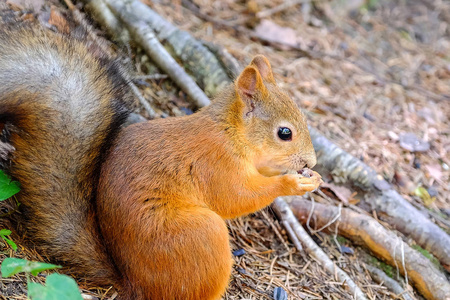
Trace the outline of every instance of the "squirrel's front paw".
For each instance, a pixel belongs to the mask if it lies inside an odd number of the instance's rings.
[[[304,169],[295,174],[288,174],[284,175],[285,178],[289,186],[290,190],[290,195],[302,195],[306,193],[306,192],[310,192],[316,190],[320,185],[323,182],[320,175],[316,172],[309,169]]]

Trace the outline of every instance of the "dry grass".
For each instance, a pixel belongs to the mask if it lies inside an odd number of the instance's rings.
[[[281,51],[225,28],[219,28],[194,16],[192,12],[180,5],[181,1],[160,0],[151,2],[152,8],[177,26],[192,33],[195,37],[225,46],[244,65],[254,54],[263,53],[272,63],[277,80],[306,112],[310,123],[342,148],[361,159],[394,184],[404,197],[420,209],[425,208],[441,218],[437,223],[449,232],[450,198],[450,157],[450,98],[450,3],[438,0],[408,1],[381,1],[372,10],[358,9],[350,13],[342,7],[327,1],[318,1],[313,12],[312,26],[303,21],[300,7],[296,6],[286,11],[268,17],[278,25],[293,28],[303,49],[322,54],[320,59],[307,58],[294,50]],[[282,287],[289,293],[289,299],[353,299],[334,275],[326,273],[314,259],[296,251],[271,211],[265,210],[250,216],[229,221],[232,250],[245,249],[245,255],[235,258],[232,280],[225,299],[273,299],[273,287]],[[353,278],[370,299],[397,299],[384,286],[374,283],[365,268],[367,257],[366,251],[346,243],[356,251],[354,255],[341,255],[333,237],[318,233],[313,238],[337,264]],[[269,9],[283,2],[283,0],[231,1],[195,0],[201,10],[213,17],[231,24],[244,22],[250,29],[257,24],[254,20],[245,22],[251,12]],[[180,116],[188,106],[183,95],[166,80],[147,80],[140,85],[143,95],[151,99],[158,111]],[[430,150],[416,154],[403,150],[398,144],[398,136],[409,131],[432,144]],[[1,279],[2,299],[24,299],[23,276],[17,276],[12,279]],[[131,56],[138,72],[158,72],[139,50]],[[414,195],[414,189],[424,186],[436,198],[425,206],[422,199]],[[4,247],[0,259],[9,256],[38,258],[37,254],[22,250],[14,254]],[[93,295],[103,299],[110,298],[114,290],[91,290]],[[9,296],[8,289],[17,292],[22,296]]]

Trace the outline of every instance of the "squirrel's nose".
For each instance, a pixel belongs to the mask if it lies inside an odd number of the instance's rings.
[[[317,161],[316,156],[314,151],[310,154],[306,156],[308,157],[305,157],[305,161],[308,168],[312,168],[316,165]]]

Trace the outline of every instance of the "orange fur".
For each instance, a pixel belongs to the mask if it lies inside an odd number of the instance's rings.
[[[290,170],[298,170],[307,165],[311,167],[315,164],[315,157],[303,115],[293,102],[272,82],[273,76],[267,61],[263,56],[257,56],[238,78],[234,89],[227,91],[208,107],[193,115],[183,117],[163,119],[132,125],[120,133],[102,169],[98,191],[97,208],[101,229],[115,262],[128,282],[138,283],[129,286],[129,291],[134,291],[139,299],[218,299],[224,292],[231,270],[231,258],[226,227],[223,219],[232,218],[253,212],[271,203],[275,197],[282,195],[300,195],[317,188],[321,177],[317,174],[308,179],[295,174],[282,174]],[[297,134],[291,142],[277,141],[274,131],[280,122],[289,122]],[[262,66],[268,80],[265,84],[259,70]],[[270,176],[261,173],[258,169],[271,171]]]
[[[15,125],[4,137],[11,145],[2,140],[0,147],[0,163],[12,156],[12,164],[5,164],[8,173],[22,184],[22,190],[17,196],[20,203],[21,214],[15,214],[15,227],[54,261],[59,261],[90,281],[99,284],[114,284],[119,287],[122,299],[211,300],[220,298],[228,285],[232,263],[227,228],[224,220],[251,213],[271,203],[279,195],[300,195],[317,188],[321,181],[317,172],[310,178],[301,177],[294,171],[314,166],[316,160],[304,116],[292,100],[276,85],[269,62],[262,56],[257,56],[241,74],[211,105],[190,116],[162,119],[132,125],[118,132],[126,114],[123,103],[128,97],[125,81],[117,65],[80,42],[48,31],[0,26],[0,126],[6,123]],[[292,132],[292,140],[281,140],[278,133],[280,127],[288,127]]]

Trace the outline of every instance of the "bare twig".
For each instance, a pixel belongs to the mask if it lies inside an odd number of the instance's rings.
[[[337,214],[327,223],[320,228],[318,229],[312,229],[310,226],[310,220],[314,210],[314,204],[315,202],[313,198],[311,196],[312,207],[311,205],[311,210],[308,216],[308,219],[306,225],[308,229],[311,233],[315,233],[320,232],[335,222],[340,218],[341,208],[342,208],[342,204],[339,205],[339,210]]]
[[[302,227],[287,204],[284,200],[284,197],[279,197],[273,202],[273,207],[275,211],[280,217],[283,220],[287,221],[291,226],[297,238],[301,241],[307,252],[320,261],[326,270],[332,274],[336,274],[338,279],[342,282],[342,284],[347,286],[355,297],[355,299],[367,299],[361,290],[347,274],[343,270],[336,266],[317,244],[312,239]]]
[[[108,7],[104,0],[82,0],[85,4],[86,9],[89,13],[106,31],[114,40],[119,41],[126,45],[129,44],[130,36],[128,31],[121,23],[111,11]]]
[[[98,46],[106,55],[112,56],[110,48],[104,43],[98,40],[97,35],[93,32],[95,32],[90,24],[86,21],[81,13],[77,8],[72,2],[71,0],[64,0],[66,4],[71,11],[74,18],[76,22],[84,28],[90,40],[94,42],[96,46]],[[147,112],[150,119],[156,118],[156,113],[149,103],[142,95],[138,89],[132,81],[126,81],[135,96],[137,97],[139,101]]]
[[[260,19],[268,17],[272,15],[283,11],[292,7],[293,6],[304,3],[309,3],[312,1],[310,0],[288,0],[286,1],[285,1],[281,4],[272,8],[265,10],[256,13],[256,17]]]
[[[189,0],[181,0],[182,5],[189,9],[198,17],[219,27],[230,29],[247,36],[268,43],[272,46],[281,50],[290,49],[295,50],[303,56],[312,59],[320,59],[327,57],[334,60],[347,62],[355,66],[364,72],[368,73],[376,77],[379,82],[399,85],[408,90],[414,90],[436,101],[446,100],[450,100],[450,96],[436,94],[421,87],[416,85],[412,86],[405,84],[399,81],[381,77],[380,75],[364,65],[350,59],[329,53],[316,50],[312,51],[299,45],[283,42],[278,40],[274,40],[267,36],[257,34],[253,31],[239,25],[230,24],[226,21],[212,17],[200,11],[196,5]]]
[[[115,18],[110,8],[114,5],[115,11],[121,11],[122,22],[131,22],[140,23],[140,26],[147,26],[152,30],[159,41],[163,41],[165,45],[176,59],[181,62],[183,66],[194,78],[207,95],[212,96],[224,88],[231,81],[229,77],[216,56],[201,42],[191,36],[188,32],[181,30],[166,20],[155,12],[149,7],[139,1],[130,0],[126,1],[104,0],[83,0],[86,4],[87,9],[92,12],[94,17],[115,39],[127,44],[130,37],[129,26],[123,26],[120,21]]]
[[[134,40],[142,46],[147,53],[159,67],[167,73],[171,78],[192,100],[197,107],[202,107],[210,104],[210,100],[209,99],[194,81],[164,48],[156,37],[155,33],[144,21],[135,18],[135,16],[131,11],[134,9],[144,10],[149,8],[147,6],[138,1],[129,0],[124,3],[123,1],[111,0],[107,0],[108,8],[125,24]]]
[[[391,291],[396,294],[401,296],[404,300],[414,300],[414,298],[409,295],[408,291],[407,291],[401,287],[399,283],[388,276],[382,271],[377,268],[370,265],[365,265],[365,267],[369,272],[374,281],[384,285]]]
[[[83,293],[81,293],[82,299],[85,300],[98,300],[98,298],[94,296]]]
[[[396,191],[379,175],[372,169],[358,159],[349,154],[327,139],[315,129],[310,127],[310,133],[314,147],[317,153],[318,164],[344,181],[348,181],[354,186],[362,190],[366,194],[362,198],[368,205],[380,215],[382,219],[395,227],[401,232],[412,237],[420,246],[435,255],[446,269],[450,271],[450,236],[444,232],[444,231],[416,209]]]
[[[210,16],[201,12],[195,4],[188,0],[181,0],[182,4],[187,8],[192,11],[195,15],[204,20],[210,22],[219,27],[235,30],[235,31],[250,37],[250,38],[257,39],[261,41],[269,43],[273,46],[278,48],[282,44],[282,48],[284,51],[287,45],[274,40],[269,37],[265,36],[261,36],[256,34],[252,31],[242,26],[238,25],[236,26],[227,22],[223,20],[217,19]],[[304,56],[310,58],[317,58],[317,56],[313,53],[300,48],[300,46],[290,45],[289,48],[294,49],[299,52]]]
[[[89,39],[95,43],[104,53],[109,55],[110,57],[111,55],[111,49],[104,43],[98,41],[98,38],[93,28],[85,19],[82,14],[72,2],[71,0],[64,0],[66,4],[71,11],[72,15],[74,19],[85,31]]]
[[[407,275],[419,292],[427,299],[446,300],[450,292],[450,284],[442,273],[425,257],[420,253],[410,247],[391,231],[387,230],[373,218],[353,212],[349,209],[342,208],[339,229],[339,234],[356,242],[362,243],[368,248],[377,256],[392,265],[401,264],[403,267],[398,268],[403,275]],[[311,203],[299,197],[286,197],[292,210],[301,223],[306,223],[308,214],[311,210]],[[332,206],[316,203],[313,213],[315,217],[310,220],[315,222],[315,226],[321,226],[338,213],[338,208]],[[332,233],[334,228],[329,227],[324,229]]]
[[[303,253],[303,247],[300,242],[293,229],[289,222],[285,220],[282,220],[281,222],[283,226],[284,226],[289,237],[296,248],[299,252],[299,253]]]
[[[147,80],[154,80],[165,79],[169,77],[165,74],[151,74],[149,75],[140,75],[134,76],[134,79]]]
[[[133,92],[148,114],[150,119],[154,119],[156,117],[156,113],[149,103],[142,95],[139,90],[134,83],[130,81],[128,84]]]

